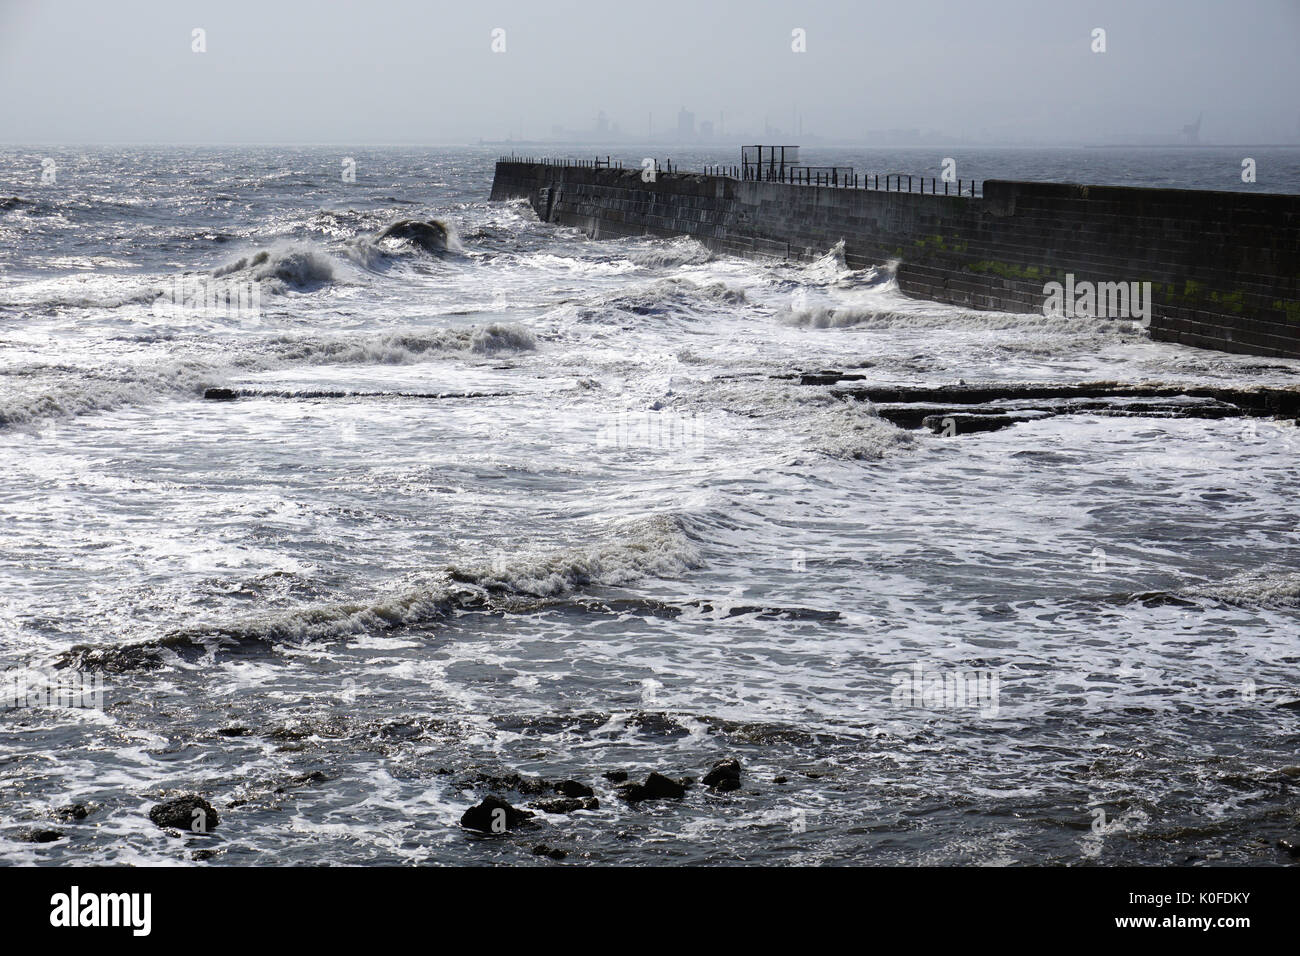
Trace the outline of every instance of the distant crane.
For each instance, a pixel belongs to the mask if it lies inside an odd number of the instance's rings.
[[[1182,133],[1188,144],[1195,144],[1199,143],[1199,135],[1203,114],[1198,114],[1198,118],[1194,124],[1187,124],[1182,127]]]

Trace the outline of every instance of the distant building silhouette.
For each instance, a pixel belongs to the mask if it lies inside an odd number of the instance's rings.
[[[688,140],[695,138],[695,118],[694,113],[686,110],[684,105],[678,113],[677,134],[679,139]]]

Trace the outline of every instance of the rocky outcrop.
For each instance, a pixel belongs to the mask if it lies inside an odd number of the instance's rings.
[[[651,772],[643,783],[632,782],[624,784],[617,788],[623,799],[630,803],[659,799],[681,799],[685,794],[685,786],[681,783],[655,772]]]
[[[599,801],[594,797],[584,797],[582,798],[564,798],[530,803],[529,807],[551,814],[567,814],[579,810],[595,810],[599,808]]]
[[[524,824],[534,816],[532,812],[515,808],[504,800],[494,795],[490,795],[477,805],[469,808],[462,816],[460,822],[462,827],[490,834],[500,834],[517,828]]]
[[[713,767],[704,777],[702,783],[715,792],[728,792],[740,789],[741,773],[741,767],[739,761],[733,757],[715,763]]]
[[[160,827],[200,833],[211,831],[219,824],[219,816],[215,808],[206,800],[194,794],[185,794],[156,805],[149,812],[150,820]]]

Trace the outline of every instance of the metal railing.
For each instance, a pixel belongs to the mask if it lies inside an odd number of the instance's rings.
[[[703,168],[703,175],[747,181],[775,182],[797,185],[975,198],[983,193],[977,180],[946,180],[941,177],[928,177],[898,172],[876,173],[857,173],[852,166],[788,166],[774,169],[763,169],[756,173],[753,167],[707,163]],[[625,169],[623,162],[597,157],[591,160],[570,158],[565,159],[504,155],[499,157],[500,162],[537,164],[556,167]],[[656,159],[653,166],[656,172],[681,173],[669,158],[663,165]]]
[[[862,189],[922,194],[975,197],[979,194],[977,180],[946,180],[941,177],[928,177],[905,173],[857,173],[853,167],[825,166],[791,166],[782,171],[766,171],[760,176],[735,176],[723,171],[727,167],[714,167],[714,172],[705,171],[709,174],[791,184],[838,188]]]
[[[593,168],[624,168],[622,161],[612,161],[608,154],[605,158],[596,157],[590,160],[571,158],[560,159],[545,157],[525,157],[511,154],[498,156],[498,162],[533,164],[560,167]]]

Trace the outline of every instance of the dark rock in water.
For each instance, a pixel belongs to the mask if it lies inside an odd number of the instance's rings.
[[[235,726],[220,728],[216,732],[219,736],[228,737],[238,737],[251,735],[252,731],[250,728]]]
[[[1282,839],[1278,841],[1278,846],[1294,858],[1300,858],[1300,840],[1294,840]]]
[[[518,827],[534,816],[531,811],[517,809],[504,800],[494,795],[489,795],[479,804],[468,809],[463,815],[460,821],[461,826],[488,834],[499,834]]]
[[[1010,427],[1021,422],[1025,418],[1006,414],[986,414],[954,413],[954,414],[926,416],[922,422],[923,426],[933,432],[945,436],[994,431]]]
[[[457,786],[464,788],[479,788],[493,790],[505,790],[530,795],[540,795],[550,792],[555,788],[552,783],[543,778],[524,776],[514,772],[502,775],[478,771],[471,774],[463,775],[457,782]]]
[[[48,843],[57,841],[63,838],[64,834],[60,831],[52,829],[40,828],[24,831],[19,834],[19,838],[25,842],[40,843]]]
[[[565,796],[573,798],[590,797],[594,796],[594,792],[592,788],[579,782],[571,780],[566,780],[555,785],[555,791]]]
[[[610,781],[617,783],[621,783],[628,780],[629,775],[626,771],[620,770],[612,770],[604,773],[603,776]]]
[[[545,856],[557,860],[563,859],[567,856],[567,852],[561,849],[550,847],[544,844],[540,844],[534,847],[532,851],[534,855]]]
[[[206,388],[203,395],[205,400],[220,401],[234,401],[239,397],[237,392],[232,389],[220,387]]]
[[[776,784],[784,784],[788,782],[788,778],[782,775],[774,778],[773,782]]]
[[[68,822],[82,821],[97,809],[95,805],[75,803],[57,808],[50,814],[56,819]]]
[[[387,226],[378,234],[377,239],[395,239],[408,241],[432,253],[446,252],[448,237],[446,227],[438,221],[401,220]]]
[[[219,817],[215,808],[206,800],[196,795],[188,794],[155,805],[149,812],[150,820],[162,828],[171,828],[199,833],[207,832],[215,828],[219,822]]]
[[[682,784],[656,772],[651,772],[643,784],[633,783],[624,784],[618,788],[621,796],[629,802],[635,803],[643,800],[662,799],[679,799],[685,795],[685,788]]]
[[[799,375],[800,384],[808,386],[821,385],[833,385],[845,381],[863,380],[867,377],[862,374],[843,373],[832,370],[825,370],[816,372],[806,372]],[[780,378],[794,378],[792,375],[774,376]]]
[[[741,777],[741,767],[739,762],[735,757],[715,763],[713,767],[703,778],[703,783],[716,791],[721,792],[731,791],[739,789]]]
[[[191,859],[195,861],[206,861],[215,858],[224,852],[224,850],[212,849],[200,849],[194,851],[191,855]]]
[[[331,778],[322,771],[317,770],[291,777],[284,783],[274,788],[274,793],[283,793],[297,787],[304,787],[327,782]]]
[[[533,808],[547,813],[558,814],[565,814],[580,810],[594,810],[599,808],[599,801],[594,797],[584,797],[582,798],[567,798],[534,802],[528,805]]]

